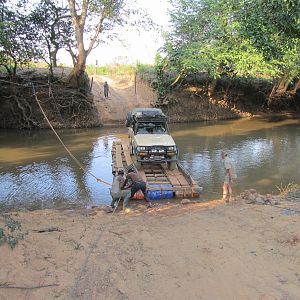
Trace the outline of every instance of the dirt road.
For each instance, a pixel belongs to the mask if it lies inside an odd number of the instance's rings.
[[[124,124],[127,112],[131,111],[134,107],[150,107],[152,102],[155,100],[156,96],[153,91],[139,80],[135,81],[134,76],[117,76],[111,77],[98,75],[93,78],[93,85],[92,92],[94,95],[94,100],[101,119],[101,123],[105,125],[118,124]],[[109,98],[104,97],[103,85],[106,80],[109,86]]]
[[[113,216],[98,209],[79,211],[44,211],[26,212],[15,214],[14,218],[20,221],[24,230],[29,233],[12,252],[7,245],[1,246],[0,299],[89,299],[153,299],[180,300],[184,299],[227,300],[239,299],[248,300],[298,300],[300,293],[300,234],[299,230],[300,214],[295,212],[268,205],[247,204],[241,201],[226,205],[221,200],[208,203],[156,205],[152,210],[146,210],[144,202],[137,202],[134,212],[128,215],[118,210]],[[300,211],[300,203],[281,203],[281,205]]]

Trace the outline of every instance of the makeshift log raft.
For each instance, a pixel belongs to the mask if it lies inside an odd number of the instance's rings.
[[[141,170],[136,169],[133,158],[131,155],[127,144],[120,142],[114,142],[112,146],[112,170],[117,173],[120,170],[125,170],[125,175],[130,168],[134,168],[137,173],[139,173],[147,185],[148,195],[151,200],[168,199],[174,198],[199,197],[199,193],[202,189],[194,180],[187,171],[185,171],[181,164],[177,162],[177,167],[173,170],[169,170],[165,164],[143,164]],[[138,194],[135,198],[140,198]]]

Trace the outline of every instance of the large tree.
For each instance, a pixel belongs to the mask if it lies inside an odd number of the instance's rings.
[[[84,0],[80,3],[75,0],[68,0],[70,13],[75,31],[76,41],[77,45],[76,46],[76,63],[70,75],[69,80],[70,84],[74,87],[79,88],[87,84],[84,75],[86,63],[86,59],[93,49],[97,46],[104,34],[109,35],[116,26],[124,24],[128,20],[128,16],[132,13],[136,13],[136,11],[129,9],[125,0]]]
[[[0,30],[0,65],[4,66],[10,76],[14,77],[16,74],[17,66],[21,64],[25,64],[32,60],[36,58],[40,55],[40,51],[35,46],[36,35],[33,31],[29,30],[30,26],[30,21],[27,16],[22,14],[16,10],[13,10],[6,1],[2,1],[0,9],[1,9]]]
[[[52,66],[57,68],[57,54],[58,50],[66,46],[70,42],[70,37],[74,36],[74,32],[72,32],[72,25],[70,16],[69,11],[67,7],[60,7],[56,0],[42,0],[36,5],[30,15],[31,22],[33,27],[32,30],[36,32],[40,44],[39,46],[45,48],[46,52],[44,59],[47,63],[51,70]]]
[[[291,82],[298,78],[298,82],[295,86],[295,91],[300,84],[299,79],[300,71],[300,6],[298,0],[247,0],[247,9],[244,13],[244,17],[241,21],[241,34],[250,40],[252,45],[263,54],[265,60],[269,62],[271,68],[275,71],[273,76],[275,84],[271,96],[275,94],[281,94],[286,92]]]
[[[229,76],[258,77],[280,79],[277,89],[285,90],[291,80],[299,75],[299,12],[300,8],[298,0],[246,0],[242,1],[234,0],[172,0],[174,9],[171,15],[172,30],[168,36],[165,46],[169,63],[179,74],[178,79],[189,73],[205,71],[216,79],[222,74]]]

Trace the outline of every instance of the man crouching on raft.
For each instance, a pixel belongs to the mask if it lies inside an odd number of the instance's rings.
[[[153,206],[152,205],[146,191],[146,184],[143,180],[139,174],[135,173],[133,169],[129,169],[124,183],[122,187],[121,188],[123,189],[131,187],[131,193],[127,195],[124,199],[123,206],[123,210],[124,208],[125,212],[130,212],[129,208],[128,203],[131,198],[133,198],[134,194],[140,190],[141,190],[143,194],[145,199],[148,203],[147,208],[151,208]],[[129,181],[129,185],[127,185],[128,183]]]

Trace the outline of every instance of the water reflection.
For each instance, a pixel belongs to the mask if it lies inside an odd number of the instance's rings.
[[[113,140],[126,137],[126,129],[113,128],[109,129],[67,130],[57,131],[71,151],[84,166],[86,172],[81,171],[78,166],[68,155],[65,150],[59,143],[51,131],[22,132],[13,130],[1,131],[0,140],[1,144],[0,151],[0,202],[3,207],[11,207],[35,209],[56,207],[61,208],[92,205],[109,202],[110,198],[108,187],[96,182],[88,173],[92,173],[104,180],[110,182],[112,181],[111,170],[111,147]]]
[[[60,130],[59,134],[72,152],[84,166],[86,171],[80,170],[74,161],[70,159],[64,148],[60,145],[51,131],[46,130],[29,132],[10,130],[0,130],[0,203],[1,207],[25,207],[31,209],[51,207],[61,208],[105,204],[110,203],[109,187],[96,181],[89,172],[108,182],[112,182],[111,167],[111,148],[113,140],[122,139],[127,139],[127,128],[103,128],[99,129],[71,130]],[[236,163],[238,178],[234,191],[238,193],[247,188],[253,187],[263,193],[275,191],[275,185],[286,184],[290,182],[299,182],[300,174],[300,164],[298,157],[300,146],[299,120],[278,120],[274,122],[267,119],[254,119],[217,122],[182,124],[174,124],[170,125],[172,134],[180,150],[180,159],[183,165],[204,189],[201,199],[215,199],[220,197],[223,177],[222,163],[220,157],[221,150],[226,150]]]
[[[286,184],[290,182],[299,182],[300,175],[298,155],[300,148],[300,135],[299,131],[300,125],[300,120],[284,120],[271,122],[267,119],[256,119],[248,120],[244,120],[217,122],[219,123],[177,124],[172,125],[172,130],[174,138],[180,149],[180,158],[185,168],[189,170],[194,177],[204,188],[203,197],[209,199],[216,198],[216,195],[220,195],[223,177],[222,170],[222,165],[220,157],[221,150],[227,151],[236,164],[238,179],[235,185],[234,189],[236,193],[248,188],[254,188],[263,193],[271,192],[276,190],[276,185]]]

